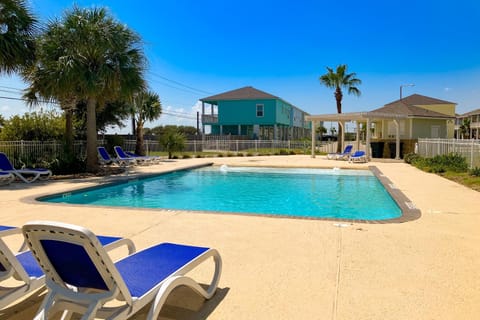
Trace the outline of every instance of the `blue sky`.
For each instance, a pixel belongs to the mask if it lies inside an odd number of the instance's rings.
[[[260,0],[224,1],[169,0],[153,1],[84,0],[75,2],[79,7],[106,6],[112,15],[142,36],[149,63],[147,77],[150,87],[160,95],[165,114],[149,127],[161,124],[195,124],[194,115],[199,106],[197,102],[200,98],[245,86],[252,86],[278,96],[312,114],[336,112],[333,92],[319,84],[318,77],[326,72],[325,68],[345,64],[363,81],[360,98],[344,95],[343,112],[368,111],[398,99],[400,85],[414,83],[415,87],[404,87],[404,96],[417,93],[458,103],[456,113],[463,113],[480,107],[480,0],[372,1],[305,1]],[[64,10],[72,7],[74,1],[60,0],[29,0],[30,6],[42,22],[61,15]],[[21,103],[0,98],[0,112],[5,117],[28,110]],[[18,78],[1,76],[0,86],[19,88],[25,87]],[[172,113],[189,114],[182,118],[172,117]],[[2,95],[16,96],[2,91]]]

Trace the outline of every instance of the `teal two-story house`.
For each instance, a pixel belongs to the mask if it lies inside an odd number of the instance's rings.
[[[310,123],[304,120],[307,113],[278,97],[273,95],[251,87],[245,87],[226,92],[201,99],[202,105],[202,131],[205,135],[205,127],[210,125],[210,134],[215,135],[229,135],[242,136],[252,139],[261,139],[292,140],[310,136]]]

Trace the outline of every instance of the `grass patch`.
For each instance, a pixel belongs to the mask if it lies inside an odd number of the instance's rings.
[[[440,175],[448,179],[456,182],[470,188],[479,192],[480,192],[480,176],[474,176],[472,175],[468,172],[461,173],[455,172],[445,172],[441,174]]]
[[[456,182],[477,191],[480,191],[480,169],[478,168],[469,169],[465,158],[457,154],[442,155],[431,158],[424,158],[415,154],[407,154],[404,158],[405,162],[410,164],[424,171],[437,174],[448,179]]]

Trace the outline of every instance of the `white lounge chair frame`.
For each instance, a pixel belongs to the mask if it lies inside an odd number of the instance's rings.
[[[37,179],[40,180],[45,180],[49,179],[52,175],[52,174],[51,170],[45,169],[41,170],[29,169],[18,169],[14,168],[8,157],[4,152],[0,153],[3,158],[4,156],[7,162],[8,160],[9,166],[12,168],[8,170],[2,169],[0,169],[2,172],[6,172],[10,173],[14,175],[26,183],[30,183],[36,181]],[[33,177],[26,177],[25,175],[30,176],[30,175]]]
[[[0,286],[0,309],[2,309],[14,302],[36,291],[45,285],[45,274],[40,274],[37,276],[29,275],[22,265],[19,259],[22,255],[25,259],[27,255],[31,255],[28,248],[26,240],[22,245],[18,251],[18,253],[14,253],[6,244],[2,238],[8,236],[17,234],[21,235],[23,229],[17,228],[12,228],[5,230],[0,230],[0,263],[6,270],[0,272],[0,282],[8,279],[11,277],[21,282],[17,287],[11,286],[6,287]],[[104,246],[105,250],[113,250],[122,246],[127,246],[129,255],[136,251],[135,246],[131,240],[126,238],[118,238],[118,239]]]
[[[365,152],[362,151],[358,151],[354,153],[349,157],[348,161],[353,163],[354,162],[364,163],[367,162],[367,158]],[[359,152],[361,152],[360,156],[359,154],[358,156]]]
[[[137,164],[137,161],[134,159],[125,159],[113,158],[110,156],[105,148],[106,147],[101,147],[97,147],[97,151],[99,164],[105,167],[112,164],[115,164],[122,168],[124,168],[128,171],[129,167]],[[108,159],[103,156],[101,152],[102,149],[105,154],[105,156],[108,156]]]
[[[0,184],[9,184],[15,180],[15,176],[11,173],[9,172],[5,172],[1,170],[0,171]]]
[[[136,160],[137,164],[142,165],[149,165],[153,163],[153,159],[149,158],[150,157],[139,156],[133,157],[126,154],[120,146],[114,146],[114,150],[117,156],[117,159],[122,160],[128,160],[126,161]]]
[[[153,287],[141,297],[132,297],[128,288],[117,268],[106,252],[99,244],[97,239],[93,233],[87,229],[77,226],[62,223],[43,221],[34,221],[23,226],[23,233],[29,246],[42,266],[47,276],[46,284],[50,291],[41,306],[35,320],[45,319],[59,311],[63,311],[63,318],[67,319],[74,313],[82,314],[82,320],[93,319],[97,317],[105,319],[126,319],[154,300],[147,319],[156,319],[169,293],[175,288],[182,285],[189,286],[207,299],[211,298],[215,292],[220,278],[222,265],[220,256],[216,249],[209,249],[202,253]],[[104,291],[73,287],[64,282],[50,261],[41,243],[42,240],[55,240],[81,246],[85,251],[108,289]],[[188,272],[212,256],[215,263],[215,271],[209,288],[205,291],[196,281],[184,275]],[[105,303],[112,300],[124,301],[124,303],[117,306],[105,306]]]

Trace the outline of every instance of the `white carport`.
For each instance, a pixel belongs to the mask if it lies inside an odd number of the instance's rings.
[[[395,125],[395,132],[396,148],[395,159],[400,159],[400,132],[399,119],[406,119],[408,115],[398,114],[392,114],[376,112],[359,112],[357,113],[325,114],[323,115],[310,115],[305,117],[306,121],[311,121],[312,134],[311,155],[315,159],[315,147],[316,143],[315,134],[315,129],[320,122],[337,122],[342,128],[342,135],[339,142],[343,151],[345,138],[345,123],[348,122],[355,121],[357,130],[356,138],[357,150],[359,149],[360,144],[359,123],[366,123],[366,155],[367,159],[371,159],[370,151],[371,133],[369,129],[371,127],[371,123],[376,120],[392,120]]]

